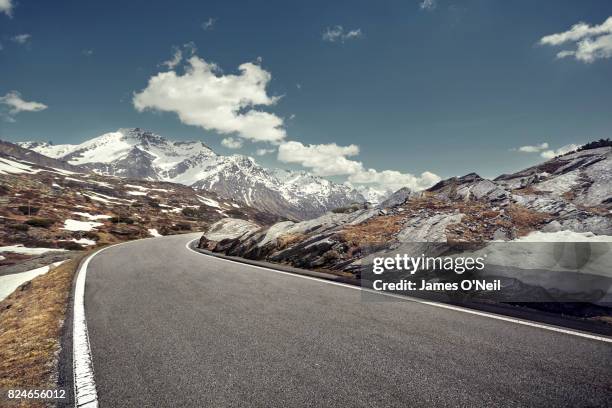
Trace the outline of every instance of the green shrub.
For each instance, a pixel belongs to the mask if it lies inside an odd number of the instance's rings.
[[[28,231],[30,227],[29,225],[25,224],[11,224],[13,225],[8,225],[9,228],[19,231]]]

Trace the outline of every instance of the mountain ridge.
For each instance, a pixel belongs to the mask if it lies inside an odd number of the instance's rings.
[[[268,169],[260,165],[251,157],[243,155],[219,155],[201,141],[172,141],[154,133],[138,128],[125,128],[110,132],[76,145],[55,145],[43,142],[19,142],[20,146],[44,155],[86,168],[100,174],[143,179],[174,182],[214,192],[220,195],[296,220],[316,217],[330,210],[357,202],[362,203],[366,201],[362,191],[367,194],[370,200],[386,198],[386,191],[376,194],[364,187],[358,189],[350,185],[336,183],[303,171]]]

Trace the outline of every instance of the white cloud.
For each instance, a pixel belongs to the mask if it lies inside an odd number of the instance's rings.
[[[242,147],[243,145],[243,140],[235,138],[229,137],[222,139],[221,144],[225,147],[231,149],[238,149]]]
[[[365,184],[375,184],[386,188],[397,189],[406,186],[416,190],[427,188],[441,180],[438,176],[430,172],[424,172],[420,177],[391,170],[378,171],[374,169],[365,169],[361,162],[346,158],[359,155],[359,147],[355,145],[339,146],[335,143],[329,144],[310,145],[306,146],[299,142],[289,141],[279,145],[278,160],[287,163],[296,163],[308,168],[316,175],[323,176],[348,176],[348,181],[352,183]]]
[[[145,89],[133,94],[133,106],[141,112],[147,109],[176,113],[182,123],[216,131],[222,134],[232,134],[255,141],[263,141],[278,142],[285,138],[286,133],[283,127],[283,119],[274,114],[262,111],[254,108],[261,105],[266,106],[274,105],[279,98],[268,95],[266,89],[272,75],[253,62],[240,64],[238,75],[222,74],[216,64],[208,62],[194,55],[188,59],[184,75],[179,75],[176,71],[161,72],[151,77]]]
[[[539,42],[542,45],[557,46],[568,43],[574,43],[577,49],[573,50],[563,50],[557,53],[557,58],[573,57],[577,60],[587,63],[591,63],[598,59],[612,58],[612,16],[606,19],[602,24],[591,26],[583,22],[580,22],[574,25],[567,31],[553,34],[542,37]]]
[[[21,112],[34,112],[41,111],[47,109],[47,105],[37,102],[31,101],[27,101],[23,100],[20,93],[16,91],[10,91],[5,95],[0,98],[0,104],[6,105],[8,111],[4,114],[5,120],[12,122],[14,121],[14,116]]]
[[[267,154],[275,152],[275,149],[271,148],[271,149],[260,148],[256,150],[256,155],[259,156],[263,156]]]
[[[371,184],[375,184],[395,190],[397,190],[403,187],[408,187],[413,190],[422,190],[430,187],[441,180],[439,176],[429,171],[423,172],[419,177],[408,173],[403,173],[393,170],[377,171],[373,169],[368,169],[349,176],[348,180],[353,183]]]
[[[321,176],[329,176],[353,174],[362,168],[362,163],[345,158],[359,154],[359,147],[355,145],[343,146],[339,146],[334,143],[328,144],[310,145],[306,146],[299,142],[295,141],[288,141],[281,144],[278,149],[278,160],[287,163],[297,163],[303,166],[311,169],[314,174]]]
[[[344,42],[347,40],[356,39],[362,37],[362,32],[360,28],[356,29],[345,31],[341,24],[333,27],[329,27],[323,32],[322,37],[323,41],[334,42]]]
[[[161,63],[162,66],[166,66],[167,68],[171,70],[178,66],[182,60],[183,56],[182,50],[179,48],[175,47],[174,52],[172,58],[168,60]]]
[[[24,44],[30,40],[32,36],[31,37],[31,34],[24,33],[26,34],[21,34],[14,36],[11,38],[13,42],[15,42],[19,44]]]
[[[541,158],[550,159],[556,157],[556,156],[571,152],[579,148],[581,145],[573,144],[569,144],[561,147],[557,149],[549,149],[549,143],[545,142],[537,145],[530,145],[522,146],[518,148],[511,150],[523,153],[540,153]]]
[[[436,0],[423,0],[420,4],[420,8],[423,10],[432,10],[436,8]]]
[[[545,142],[537,145],[528,145],[522,146],[516,149],[512,149],[514,150],[525,153],[536,153],[545,150],[549,148],[549,144]]]
[[[563,146],[555,150],[546,150],[542,152],[541,152],[540,156],[546,159],[550,159],[555,157],[561,155],[577,150],[580,146],[581,145],[573,144],[569,144],[564,146]]]
[[[208,31],[213,29],[215,24],[217,20],[216,18],[209,17],[206,21],[201,24],[202,29]]]
[[[94,51],[91,49],[84,49],[82,52],[82,54],[86,56],[90,56],[94,54]]]
[[[12,0],[0,0],[0,13],[5,13],[8,17],[12,17],[13,15],[13,10],[14,6],[12,2]]]

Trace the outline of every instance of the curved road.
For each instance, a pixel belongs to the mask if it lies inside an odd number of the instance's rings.
[[[359,290],[275,272],[200,254],[187,249],[185,244],[200,234],[193,234],[136,241],[106,249],[89,262],[85,290],[85,308],[100,407],[313,407],[502,406],[571,407],[612,405],[612,344],[409,301],[363,301]]]

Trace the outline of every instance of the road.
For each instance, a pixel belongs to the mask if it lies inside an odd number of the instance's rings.
[[[198,235],[193,234],[136,241],[110,248],[96,255],[89,264],[85,287],[85,309],[100,407],[416,407],[497,406],[572,407],[612,405],[612,344],[410,301],[363,301],[359,290],[312,279],[278,273],[193,252],[184,245]]]

